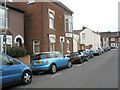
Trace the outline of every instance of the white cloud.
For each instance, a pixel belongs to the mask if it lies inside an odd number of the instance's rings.
[[[118,1],[120,0],[75,0],[77,1],[73,0],[58,0],[61,1],[63,3],[74,12],[74,29],[81,29],[83,25],[88,26],[88,28],[89,28],[95,31],[117,31],[118,29]]]

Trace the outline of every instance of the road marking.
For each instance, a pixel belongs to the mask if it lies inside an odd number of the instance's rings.
[[[61,75],[61,73],[57,73],[57,74],[51,76],[52,78],[56,76]]]

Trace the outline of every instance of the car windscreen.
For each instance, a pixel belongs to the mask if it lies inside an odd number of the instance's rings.
[[[79,55],[78,51],[77,53],[71,53],[70,56],[75,56]]]

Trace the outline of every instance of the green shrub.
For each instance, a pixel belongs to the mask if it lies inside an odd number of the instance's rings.
[[[7,48],[7,55],[11,56],[12,57],[17,58],[26,56],[27,51],[26,50],[25,48],[19,47],[14,46],[14,47]]]

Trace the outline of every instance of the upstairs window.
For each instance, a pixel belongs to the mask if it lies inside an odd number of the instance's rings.
[[[36,54],[40,53],[40,41],[38,40],[34,40],[33,43],[33,53]]]
[[[82,39],[85,40],[85,33],[82,33]]]
[[[8,12],[7,8],[5,9],[4,7],[0,6],[0,29],[3,29],[4,30],[8,28]]]
[[[54,30],[54,21],[55,17],[53,13],[49,12],[49,28],[53,30]]]
[[[72,32],[73,30],[73,17],[69,15],[65,15],[65,32]]]
[[[111,41],[115,41],[115,38],[111,38]]]

